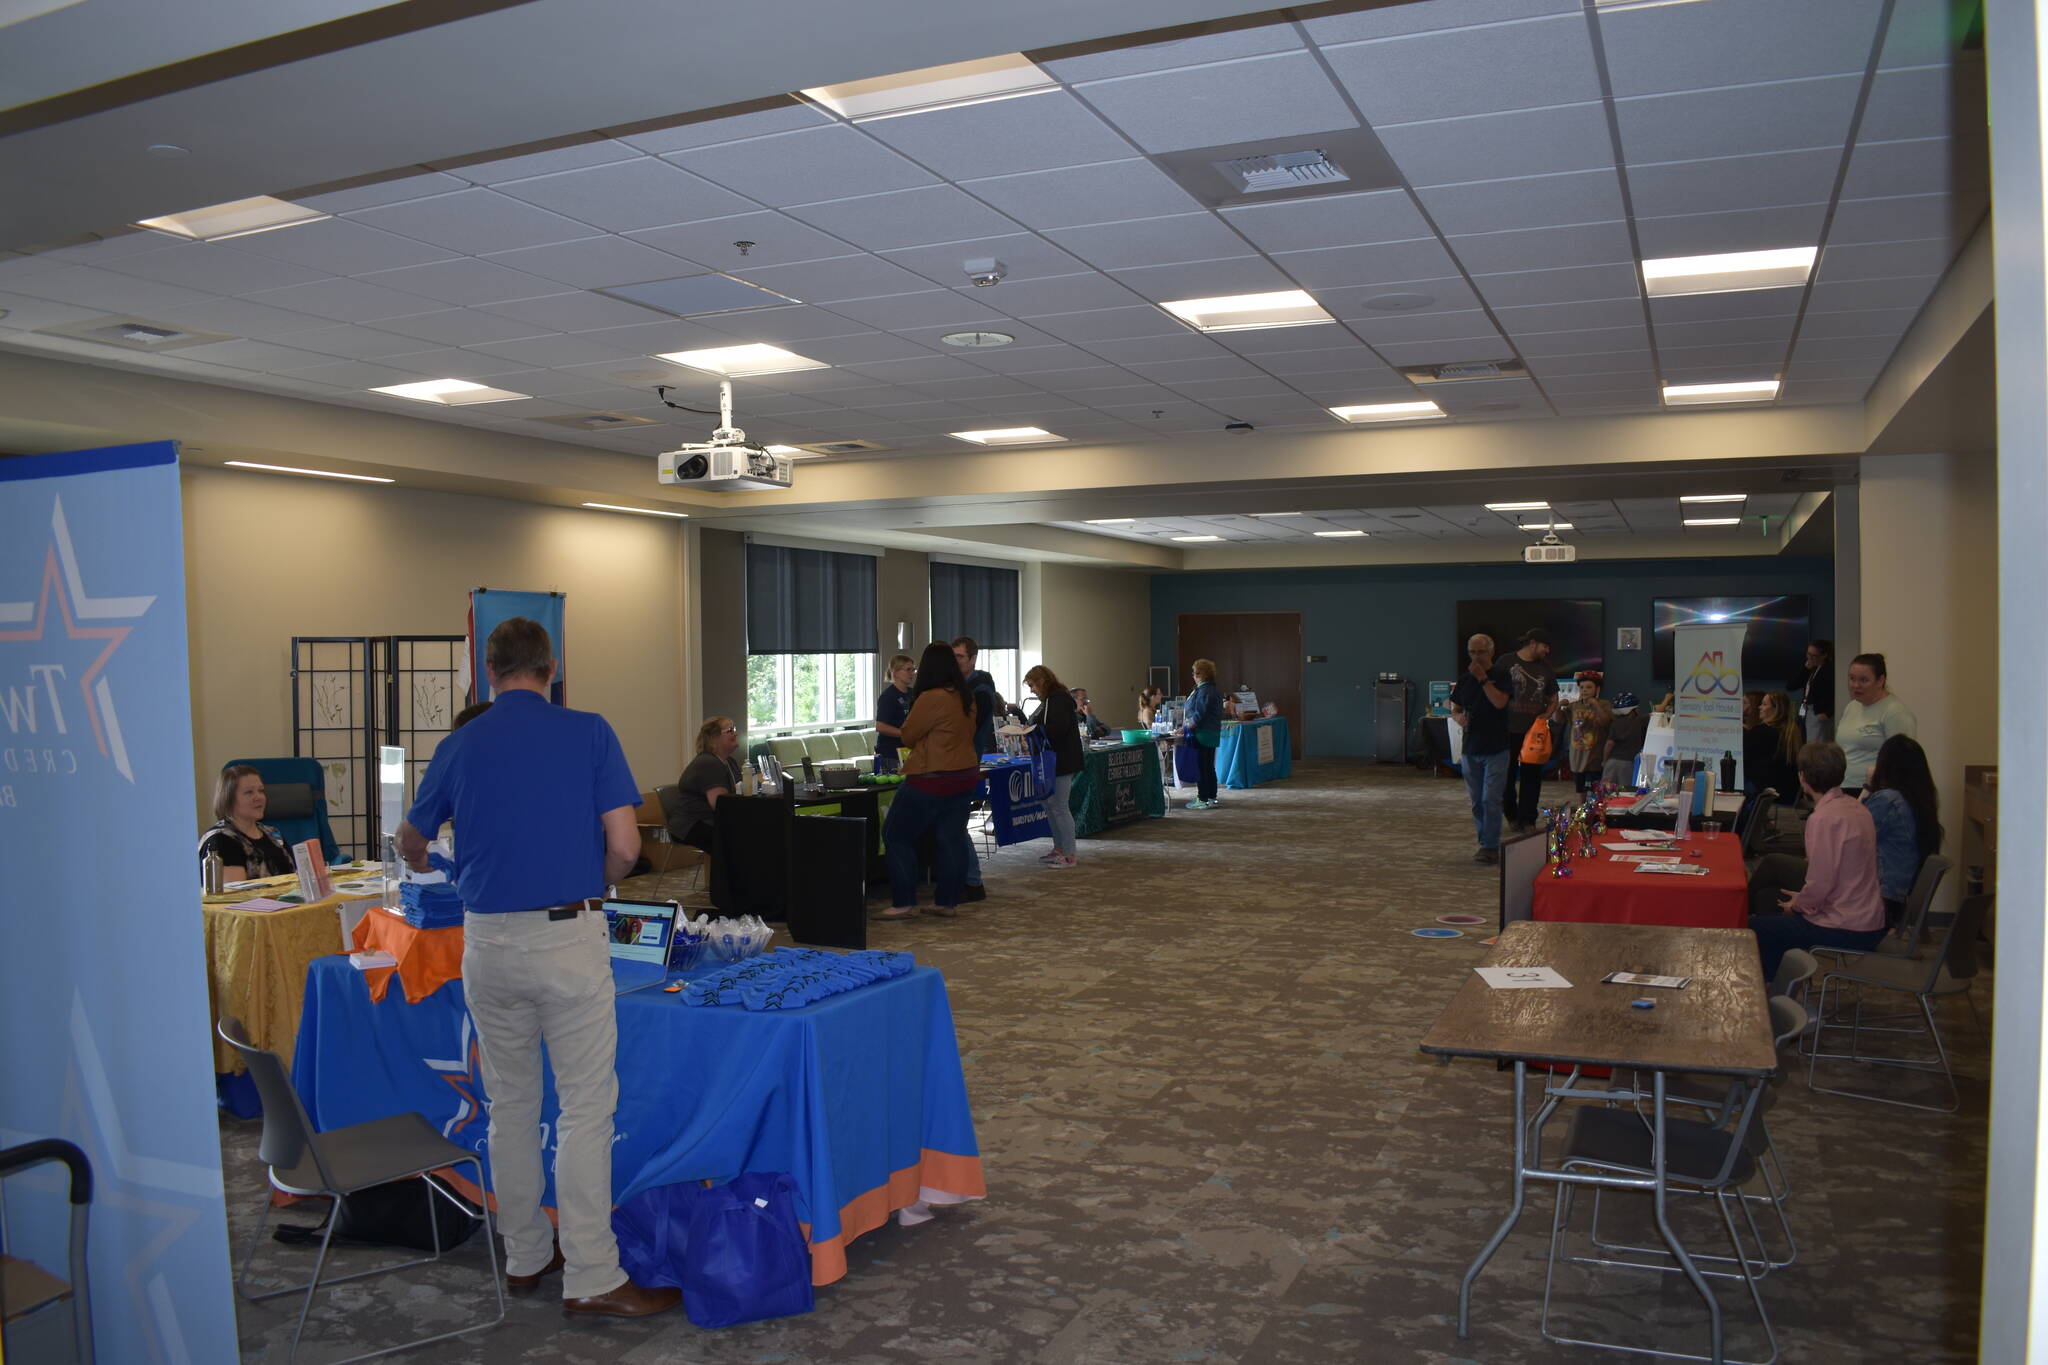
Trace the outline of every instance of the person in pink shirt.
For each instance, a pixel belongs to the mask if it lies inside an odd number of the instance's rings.
[[[1834,743],[1808,742],[1800,748],[1796,761],[1801,788],[1815,803],[1804,832],[1805,858],[1773,853],[1761,861],[1751,879],[1752,911],[1750,926],[1758,940],[1766,981],[1775,976],[1781,956],[1790,948],[1835,947],[1864,951],[1873,949],[1886,931],[1886,915],[1879,885],[1875,825],[1866,807],[1840,790],[1847,766],[1843,750]]]

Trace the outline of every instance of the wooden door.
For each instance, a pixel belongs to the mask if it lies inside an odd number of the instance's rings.
[[[1304,660],[1300,612],[1245,612],[1241,613],[1181,613],[1177,622],[1175,693],[1184,694],[1192,684],[1190,670],[1195,658],[1209,658],[1217,664],[1217,685],[1227,693],[1243,685],[1256,692],[1262,702],[1274,701],[1289,721],[1291,757],[1301,758],[1306,728],[1302,669]]]

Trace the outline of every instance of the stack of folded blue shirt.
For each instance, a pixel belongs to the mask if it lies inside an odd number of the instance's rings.
[[[802,948],[783,948],[692,980],[683,993],[683,1003],[694,1006],[739,1005],[758,1011],[796,1008],[861,986],[907,974],[915,966],[911,954],[873,950],[842,954]]]
[[[464,914],[462,899],[455,886],[446,882],[435,884],[422,884],[409,881],[402,884],[400,890],[400,909],[407,923],[418,929],[430,929],[462,926]]]

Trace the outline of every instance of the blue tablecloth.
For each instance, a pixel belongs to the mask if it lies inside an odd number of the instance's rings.
[[[787,1012],[685,1007],[680,996],[652,989],[620,997],[614,1195],[619,1202],[644,1189],[687,1180],[723,1181],[743,1171],[787,1171],[799,1191],[799,1217],[809,1226],[815,1283],[830,1283],[845,1273],[844,1244],[920,1198],[945,1202],[983,1195],[979,1156],[943,976],[921,966],[910,974]],[[317,959],[309,969],[293,1079],[316,1131],[415,1110],[460,1145],[483,1151],[488,1126],[476,1042],[458,980],[413,1006],[394,990],[372,1005],[361,974],[339,955]],[[552,1133],[558,1108],[550,1083],[542,1110],[549,1171],[545,1201],[552,1205]]]
[[[1244,722],[1225,728],[1217,754],[1218,780],[1223,787],[1241,789],[1288,777],[1291,772],[1291,746],[1287,717],[1279,716]]]

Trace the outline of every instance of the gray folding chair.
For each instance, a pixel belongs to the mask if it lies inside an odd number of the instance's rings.
[[[1967,994],[1977,970],[1976,944],[1993,899],[1987,894],[1964,898],[1933,953],[1920,959],[1864,953],[1829,969],[1822,979],[1808,1069],[1808,1088],[1824,1093],[1936,1112],[1954,1112],[1960,1105],[1950,1060],[1931,1003],[1936,996]],[[1929,1073],[1940,1072],[1947,1090],[1948,1103],[1937,1105],[1875,1093],[1820,1086],[1815,1079],[1818,1062],[1823,1059]],[[1874,1027],[1863,1023],[1864,996],[1870,990],[1886,990],[1914,996],[1925,1033],[1935,1049],[1932,1057],[1874,1056],[1863,1051],[1864,1033],[1921,1033],[1923,1028],[1904,1030]],[[1825,1038],[1828,1029],[1852,1031],[1848,1052],[1827,1052]],[[1849,984],[1859,988],[1853,1005],[1843,1006],[1838,992]],[[1845,1009],[1849,1015],[1847,1024],[1840,1021]],[[1830,993],[1836,996],[1830,1011]]]
[[[1745,860],[1754,856],[1761,832],[1767,833],[1773,830],[1778,796],[1776,789],[1768,787],[1761,790],[1749,805],[1740,833],[1741,854]]]
[[[469,1214],[470,1209],[431,1179],[420,1180],[436,1244],[432,1255],[323,1281],[322,1274],[334,1229],[348,1197],[369,1187],[462,1165],[474,1166],[478,1188],[484,1187],[482,1156],[445,1139],[418,1113],[405,1113],[316,1134],[278,1056],[251,1044],[237,1019],[224,1016],[217,1025],[219,1035],[244,1058],[265,1110],[258,1157],[267,1164],[270,1186],[288,1195],[332,1198],[334,1204],[317,1252],[311,1279],[305,1284],[253,1295],[243,1285],[270,1220],[270,1199],[265,1199],[263,1213],[235,1279],[236,1293],[253,1302],[304,1291],[304,1297],[287,1360],[294,1360],[314,1296],[320,1288],[425,1264],[441,1259],[433,1202],[437,1195]],[[498,1314],[489,1320],[348,1357],[331,1365],[374,1358],[498,1325],[506,1314],[503,1281],[499,1273],[490,1212],[485,1204],[483,1231]]]
[[[1904,903],[1900,920],[1871,951],[1880,954],[1903,957],[1917,957],[1926,940],[1932,904],[1945,877],[1955,866],[1953,860],[1940,855],[1931,855],[1924,859]],[[1832,947],[1822,947],[1815,950],[1819,956],[1840,960],[1850,960],[1866,955],[1858,950]]]

